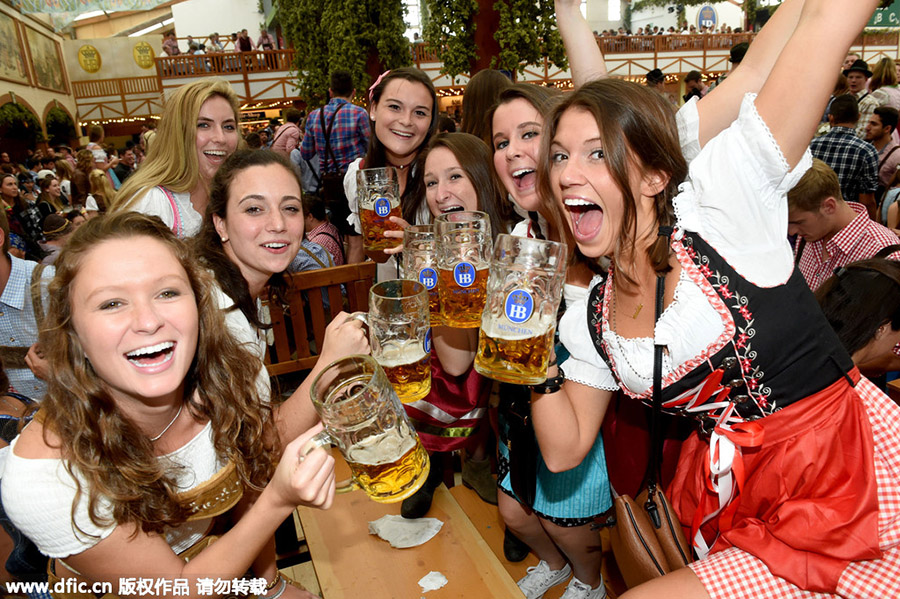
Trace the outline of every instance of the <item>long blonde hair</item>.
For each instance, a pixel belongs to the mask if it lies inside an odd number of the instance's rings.
[[[230,84],[223,78],[206,78],[200,81],[182,86],[166,103],[164,114],[159,123],[156,138],[140,168],[131,175],[118,191],[117,200],[110,209],[114,211],[127,211],[151,188],[162,185],[174,192],[189,192],[197,185],[200,175],[195,141],[196,137],[196,120],[204,102],[213,97],[221,97],[228,101],[233,110],[235,122],[239,122],[239,100]]]
[[[105,172],[99,169],[95,169],[90,172],[89,178],[90,186],[90,193],[96,201],[101,211],[105,211],[114,203],[116,196],[116,192]]]

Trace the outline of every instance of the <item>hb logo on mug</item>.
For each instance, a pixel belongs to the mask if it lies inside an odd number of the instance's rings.
[[[508,319],[512,322],[518,324],[524,323],[531,317],[534,307],[534,299],[528,291],[518,289],[509,293],[505,302],[505,312]]]
[[[475,268],[471,263],[465,262],[460,262],[454,268],[454,279],[460,287],[466,288],[472,285],[475,280]]]
[[[386,217],[390,214],[391,208],[390,201],[386,198],[382,197],[377,199],[374,205],[374,210],[376,214],[380,217]]]
[[[437,273],[433,268],[427,267],[422,269],[419,273],[419,281],[426,289],[430,290],[434,288],[437,283]]]

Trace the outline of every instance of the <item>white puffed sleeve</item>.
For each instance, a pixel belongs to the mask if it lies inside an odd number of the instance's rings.
[[[559,365],[565,379],[598,389],[614,391],[620,389],[609,367],[603,360],[595,348],[589,332],[587,315],[589,294],[585,294],[570,304],[567,296],[567,309],[559,324],[560,340],[571,356]],[[602,277],[595,277],[591,285],[592,290],[595,285],[602,284]]]

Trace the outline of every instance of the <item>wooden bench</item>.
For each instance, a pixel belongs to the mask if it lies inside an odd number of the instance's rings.
[[[266,364],[270,376],[311,369],[315,364],[324,339],[325,329],[338,312],[368,311],[368,295],[375,278],[376,265],[373,261],[316,270],[285,274],[288,285],[286,309],[272,302],[268,303],[274,341],[267,349]],[[329,300],[327,310],[322,294]]]

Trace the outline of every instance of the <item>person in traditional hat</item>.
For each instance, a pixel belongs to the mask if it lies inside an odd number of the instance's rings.
[[[856,127],[856,133],[858,137],[865,140],[865,128],[875,110],[879,106],[879,102],[875,97],[871,95],[868,89],[867,82],[873,73],[868,67],[867,63],[861,59],[856,59],[850,67],[844,70],[843,73],[847,78],[850,93],[854,95],[857,99],[859,107],[860,117]]]

